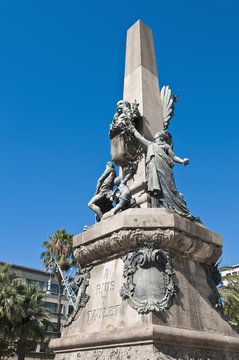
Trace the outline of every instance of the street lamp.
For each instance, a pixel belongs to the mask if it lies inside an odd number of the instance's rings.
[[[52,283],[51,274],[50,272],[50,277],[48,281],[47,289],[46,294],[49,295],[51,294],[51,287]]]

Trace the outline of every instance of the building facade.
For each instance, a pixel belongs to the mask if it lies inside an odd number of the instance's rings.
[[[225,270],[221,272],[222,277],[224,277],[230,275],[239,275],[239,263],[238,265],[234,265],[230,266],[230,269],[229,270]]]

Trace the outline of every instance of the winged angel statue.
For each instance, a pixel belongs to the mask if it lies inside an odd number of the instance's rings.
[[[145,153],[146,157],[145,159],[146,173],[147,190],[151,198],[151,207],[164,207],[172,210],[180,214],[189,218],[193,218],[186,206],[186,204],[182,194],[177,191],[172,170],[175,162],[185,165],[189,165],[189,159],[186,158],[182,159],[175,155],[173,151],[173,144],[171,134],[167,131],[170,120],[173,116],[174,112],[174,103],[177,102],[177,96],[171,95],[171,91],[168,86],[161,89],[161,103],[163,116],[164,128],[156,133],[154,136],[154,141],[150,141],[146,139],[136,130],[134,118],[133,121],[128,121],[122,128],[123,134],[127,133],[138,142],[138,148],[141,147]],[[121,105],[123,114],[123,111],[124,106],[131,106],[126,104],[127,102],[122,101],[117,103]],[[111,128],[115,126],[114,121],[112,122]]]

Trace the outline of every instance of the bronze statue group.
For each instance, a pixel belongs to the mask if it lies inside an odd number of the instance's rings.
[[[135,102],[131,104],[129,102],[122,100],[117,103],[117,110],[110,128],[110,138],[114,145],[113,151],[114,159],[115,163],[121,166],[123,176],[116,176],[115,166],[112,162],[108,162],[104,172],[97,182],[97,186],[95,194],[88,205],[96,214],[96,220],[99,221],[103,219],[103,214],[111,210],[111,214],[113,215],[130,207],[138,207],[136,200],[132,198],[130,189],[126,183],[133,178],[137,171],[138,163],[144,152],[145,156],[146,190],[150,196],[151,202],[151,207],[155,208],[162,207],[167,208],[175,212],[192,220],[198,220],[193,217],[188,210],[182,194],[177,191],[175,184],[172,168],[176,162],[185,165],[190,164],[187,158],[182,159],[175,155],[173,151],[173,144],[171,135],[167,130],[169,122],[173,115],[174,109],[174,104],[177,100],[176,96],[171,96],[171,90],[167,87],[163,87],[161,93],[161,100],[164,124],[164,128],[154,135],[154,141],[148,140],[139,133],[136,128],[137,121],[142,118],[138,109],[138,104]],[[112,190],[116,184],[116,190]],[[113,202],[116,204],[113,209]]]

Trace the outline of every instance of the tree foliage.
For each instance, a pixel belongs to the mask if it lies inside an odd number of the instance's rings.
[[[33,340],[41,341],[45,338],[45,329],[46,325],[49,321],[50,311],[44,307],[44,303],[43,300],[45,296],[43,293],[40,293],[35,285],[29,285],[25,284],[23,291],[24,299],[22,306],[24,312],[24,316],[18,321],[14,325],[14,334],[18,337],[17,346],[17,352],[19,360],[24,358],[25,352],[27,348],[29,341],[35,341]]]
[[[60,229],[62,230],[57,230],[51,235],[47,237],[49,240],[43,242],[42,246],[46,248],[46,251],[43,251],[41,255],[42,263],[45,268],[50,268],[48,267],[56,261],[62,270],[70,270],[71,266],[75,264],[75,260],[73,254],[73,234],[67,233],[65,229]],[[54,266],[55,273],[58,273],[58,270],[56,266]]]
[[[58,335],[60,337],[61,319],[61,298],[62,290],[61,275],[56,264],[56,261],[62,271],[68,271],[71,267],[76,265],[76,261],[73,255],[73,234],[67,233],[65,229],[57,230],[52,235],[48,236],[48,240],[44,241],[42,245],[46,250],[42,252],[41,257],[43,266],[47,269],[51,268],[58,282]]]
[[[12,272],[9,264],[6,264],[0,267],[0,321],[1,325],[0,330],[0,359],[7,358],[17,353],[19,359],[24,359],[26,349],[28,344],[35,340],[43,340],[45,333],[45,322],[49,322],[49,311],[44,306],[43,297],[44,299],[44,294],[40,293],[36,287],[32,285],[29,287],[23,280],[19,278],[15,272]]]
[[[0,359],[7,358],[14,355],[16,351],[17,344],[16,339],[14,332],[14,322],[20,320],[24,314],[22,306],[24,300],[24,296],[22,294],[22,285],[18,278],[16,272],[10,273],[10,265],[6,264],[0,267],[0,322],[1,326],[0,329]]]
[[[232,273],[233,272],[234,268],[233,267],[225,266],[226,267],[222,267],[218,270],[221,272],[224,271],[229,270],[231,273],[223,276],[222,281],[219,287],[218,288],[219,293],[222,298],[224,313],[232,322],[236,324],[237,330],[239,333],[239,275],[233,274]]]

